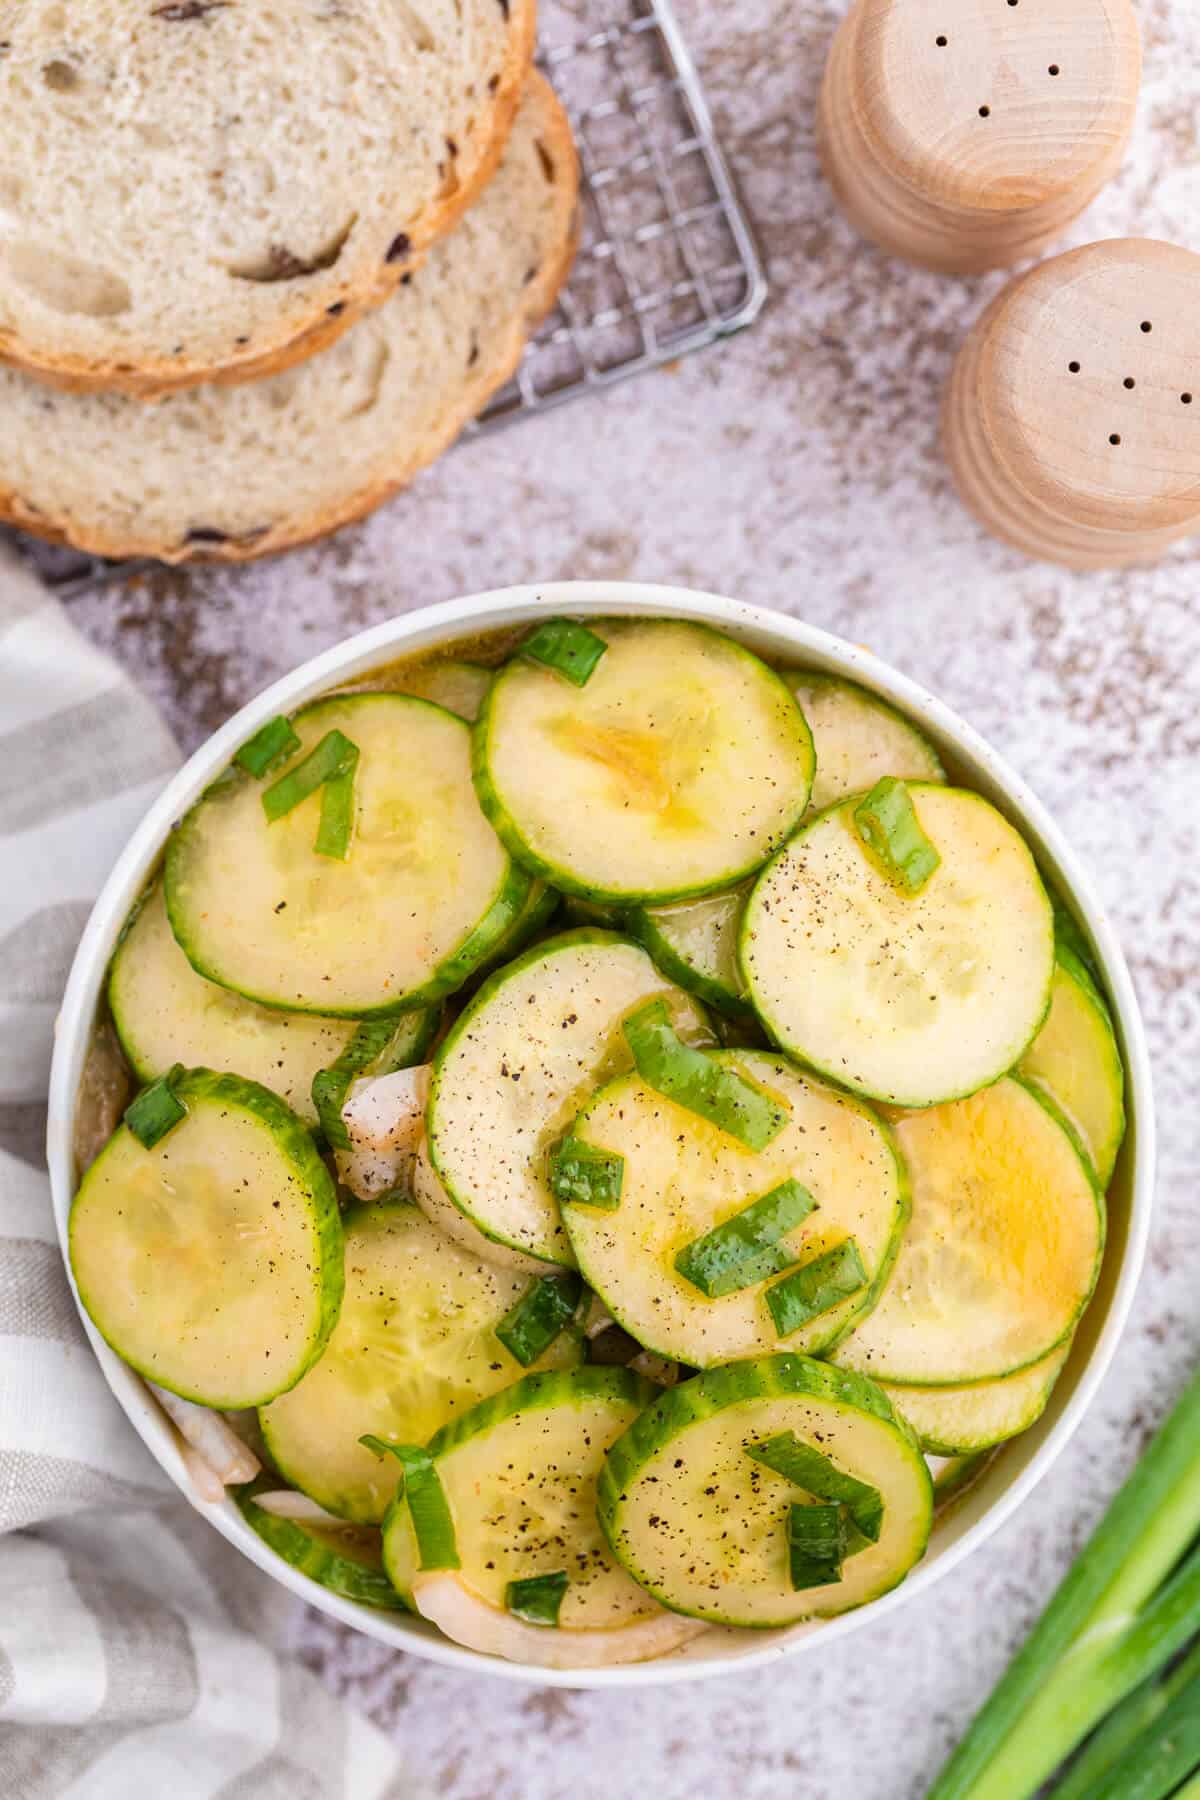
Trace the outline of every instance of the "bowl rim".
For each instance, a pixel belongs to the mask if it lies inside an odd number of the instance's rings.
[[[522,585],[451,600],[388,619],[332,646],[272,683],[208,738],[166,785],[122,850],[91,911],[72,965],[58,1018],[49,1089],[47,1152],[56,1229],[75,1303],[108,1385],[151,1454],[188,1501],[236,1548],[298,1597],[334,1619],[436,1664],[528,1685],[602,1689],[668,1685],[744,1671],[842,1639],[926,1593],[1002,1528],[1062,1454],[1106,1375],[1127,1320],[1146,1253],[1152,1213],[1156,1145],[1150,1057],[1135,991],[1114,927],[1087,873],[1041,801],[979,733],[934,695],[866,649],[781,612],[709,593],[640,582],[586,581]],[[1104,978],[1125,1062],[1130,1194],[1126,1245],[1100,1333],[1066,1401],[1017,1441],[1026,1447],[1022,1467],[995,1497],[890,1593],[852,1613],[778,1633],[718,1635],[732,1644],[728,1654],[684,1651],[664,1660],[593,1671],[559,1671],[508,1663],[451,1643],[410,1614],[374,1612],[330,1593],[276,1556],[247,1525],[232,1499],[206,1504],[193,1491],[173,1432],[141,1381],[100,1338],[80,1301],[67,1256],[67,1221],[75,1185],[72,1142],[77,1089],[111,954],[122,926],[175,823],[248,737],[268,719],[409,654],[445,647],[476,633],[530,622],[558,611],[581,617],[650,616],[696,620],[729,631],[778,660],[790,658],[858,682],[905,713],[972,771],[972,780],[1015,817],[1086,930]],[[955,1516],[972,1506],[969,1493]],[[1020,1458],[1016,1444],[1003,1461]]]

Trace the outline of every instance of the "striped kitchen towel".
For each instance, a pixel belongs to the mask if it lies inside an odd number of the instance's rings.
[[[58,602],[0,550],[0,1218],[0,1795],[5,1800],[392,1800],[415,1795],[382,1734],[340,1706],[309,1673],[280,1653],[294,1605],[284,1591],[235,1553],[166,1481],[111,1397],[79,1324],[55,1237],[43,1157],[46,1085],[57,1002],[90,904],[122,844],[180,758],[154,708],[69,625]]]

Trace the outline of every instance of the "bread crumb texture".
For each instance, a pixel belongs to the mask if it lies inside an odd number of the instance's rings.
[[[110,555],[152,555],[172,562],[205,555],[237,560],[306,540],[364,513],[404,483],[449,444],[517,365],[528,328],[547,310],[566,272],[572,251],[578,186],[575,153],[565,115],[546,82],[530,75],[525,99],[499,171],[455,232],[440,243],[386,303],[354,324],[334,345],[304,363],[255,383],[204,385],[149,402],[117,393],[63,393],[14,368],[0,368],[0,514],[41,534]]]
[[[66,383],[150,392],[205,379],[220,371],[254,373],[320,324],[327,336],[391,292],[406,263],[451,228],[492,171],[501,152],[533,47],[532,0],[0,0],[0,278],[0,354]]]

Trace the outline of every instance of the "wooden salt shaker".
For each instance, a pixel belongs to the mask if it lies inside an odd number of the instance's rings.
[[[891,253],[946,273],[972,273],[1008,266],[1039,253],[1084,209],[1118,169],[1133,125],[1141,70],[1140,38],[1131,0],[855,0],[834,41],[821,94],[817,132],[827,176],[844,210],[859,230]]]
[[[943,430],[948,461],[965,502],[991,531],[1034,556],[1084,570],[1153,561],[1175,540],[1200,529],[1200,256],[1165,242],[1131,239],[1102,242],[1054,258],[1008,286],[980,319],[960,352],[947,393]]]

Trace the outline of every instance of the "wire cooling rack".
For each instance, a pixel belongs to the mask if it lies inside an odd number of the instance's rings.
[[[767,298],[763,265],[718,143],[695,68],[668,0],[541,0],[539,61],[569,112],[578,145],[582,172],[580,245],[572,273],[554,309],[531,342],[518,372],[470,429],[474,433],[496,430],[714,343],[752,324]],[[19,542],[47,581],[65,595],[101,580],[123,577],[146,564],[114,564],[21,538]]]

